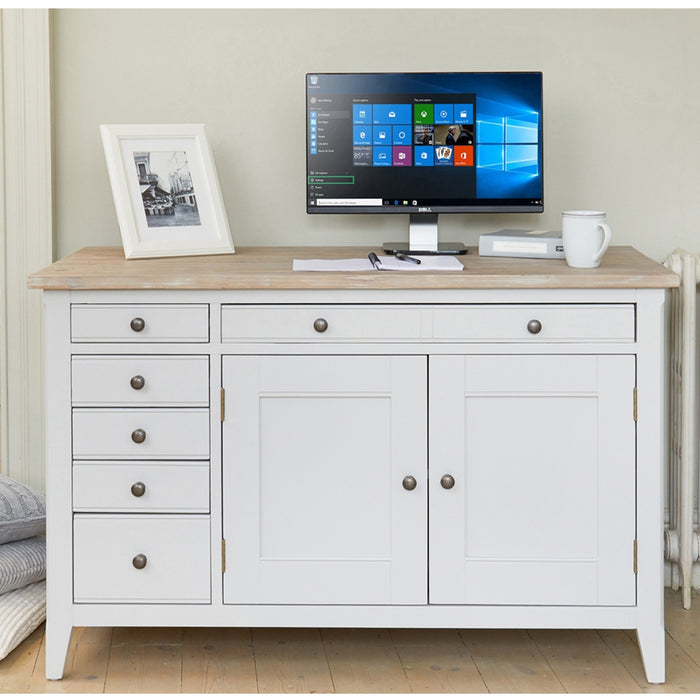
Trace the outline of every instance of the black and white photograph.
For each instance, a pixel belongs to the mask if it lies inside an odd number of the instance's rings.
[[[147,225],[151,227],[190,226],[201,226],[196,197],[186,151],[163,152],[134,152],[134,159]]]
[[[202,124],[162,125],[101,125],[101,131],[107,165],[124,251],[126,258],[162,257],[188,255],[203,255],[235,252],[212,153]]]

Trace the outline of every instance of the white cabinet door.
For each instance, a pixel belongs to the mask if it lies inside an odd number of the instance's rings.
[[[224,535],[226,542],[225,603],[334,604],[425,604],[427,600],[427,436],[427,358],[398,356],[230,356],[223,359],[225,418],[223,425],[223,471]],[[413,490],[403,486],[407,475],[416,479]]]
[[[634,547],[635,531],[635,424],[633,410],[635,363],[633,356],[439,356],[430,358],[430,603],[566,605],[635,605]],[[455,478],[452,488],[448,479],[440,483],[445,474]]]

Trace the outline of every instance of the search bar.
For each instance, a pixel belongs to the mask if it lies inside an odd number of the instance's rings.
[[[382,199],[369,198],[353,199],[334,199],[325,198],[316,200],[316,206],[322,207],[327,206],[382,206],[383,202]]]

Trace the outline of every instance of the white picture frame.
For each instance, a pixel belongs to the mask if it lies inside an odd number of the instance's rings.
[[[231,253],[235,251],[211,150],[202,124],[161,125],[101,125],[100,129],[125,257],[140,258]]]

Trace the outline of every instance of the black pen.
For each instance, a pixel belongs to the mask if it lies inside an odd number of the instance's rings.
[[[368,255],[369,260],[373,266],[377,270],[381,269],[381,263],[378,257],[374,252],[370,252]]]
[[[421,264],[421,260],[407,255],[403,253],[398,252],[394,254],[397,259],[401,260],[415,264]]]

